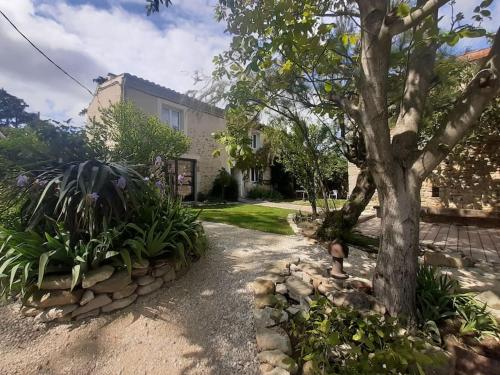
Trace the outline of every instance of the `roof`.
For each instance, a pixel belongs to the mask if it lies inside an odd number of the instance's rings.
[[[484,58],[488,56],[491,49],[492,48],[485,48],[479,50],[467,52],[461,55],[457,56],[457,59],[461,61],[466,61],[470,62],[479,60]]]
[[[192,109],[219,117],[224,118],[224,110],[215,106],[204,102],[187,95],[183,94],[150,81],[128,73],[123,73],[123,84],[125,89],[128,87],[136,89],[157,97],[159,97],[174,103],[185,106]],[[112,77],[115,75],[109,75]]]

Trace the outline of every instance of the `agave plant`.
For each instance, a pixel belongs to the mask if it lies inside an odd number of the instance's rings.
[[[84,162],[69,163],[59,167],[37,172],[36,177],[28,186],[29,198],[23,208],[22,212],[29,229],[46,229],[47,218],[64,223],[64,227],[70,231],[72,242],[86,235],[93,239],[102,231],[125,220],[132,215],[137,208],[142,195],[150,190],[141,176],[131,168],[118,164],[101,162],[96,160],[89,160]]]

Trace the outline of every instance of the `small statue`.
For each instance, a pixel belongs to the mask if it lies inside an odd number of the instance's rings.
[[[349,277],[345,272],[344,274],[343,265],[343,259],[348,257],[349,249],[347,245],[340,240],[333,240],[328,247],[328,252],[332,257],[332,267],[330,271],[330,274],[333,278],[345,280]]]

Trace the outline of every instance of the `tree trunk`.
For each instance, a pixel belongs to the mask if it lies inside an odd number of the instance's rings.
[[[321,227],[318,231],[318,236],[323,239],[327,240],[331,240],[338,237],[340,233],[350,231],[356,224],[360,216],[370,201],[376,189],[371,175],[366,165],[361,165],[355,186],[348,200],[344,205],[341,210],[331,212],[327,214]]]
[[[383,189],[378,189],[382,212],[380,246],[373,281],[374,294],[386,307],[392,316],[401,315],[406,316],[412,323],[415,319],[416,305],[416,277],[418,265],[419,239],[420,190],[421,184],[418,178],[403,167],[395,167],[390,176],[378,176],[385,181]]]

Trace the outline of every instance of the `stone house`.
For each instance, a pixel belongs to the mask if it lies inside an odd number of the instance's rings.
[[[185,200],[197,200],[199,193],[208,194],[221,168],[228,169],[228,157],[223,149],[219,157],[213,157],[214,150],[221,148],[214,138],[212,134],[224,130],[226,125],[224,117],[224,110],[162,86],[128,73],[118,75],[108,74],[106,80],[99,84],[95,94],[87,110],[88,119],[99,118],[99,109],[121,101],[131,101],[147,114],[156,116],[177,130],[185,133],[191,140],[191,145],[189,151],[177,160],[167,162],[168,173],[174,176],[184,175],[182,185],[178,187]],[[245,172],[234,170],[230,171],[239,183],[239,194],[242,198],[255,185],[263,182],[268,175],[263,171],[254,168]],[[261,147],[260,132],[256,131],[251,133],[252,144],[256,150]]]
[[[454,217],[489,218],[500,219],[500,137],[495,133],[476,141],[468,142],[466,148],[460,153],[460,157],[449,156],[441,163],[423,183],[421,191],[421,202],[424,213]],[[459,60],[478,63],[488,55],[489,48],[464,54],[456,58]],[[355,187],[358,170],[356,166],[349,163],[348,168],[349,192]],[[379,204],[376,195],[370,205]]]

